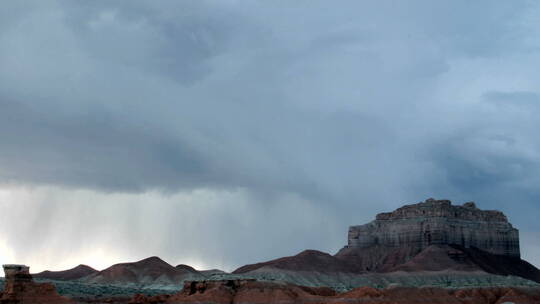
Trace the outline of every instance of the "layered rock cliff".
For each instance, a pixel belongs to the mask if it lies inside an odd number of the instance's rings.
[[[378,214],[375,220],[364,225],[350,227],[348,234],[348,244],[334,256],[354,265],[359,269],[370,272],[386,272],[405,271],[418,273],[424,271],[455,271],[482,272],[505,276],[509,275],[522,277],[540,283],[540,270],[520,258],[519,232],[508,221],[501,211],[481,210],[471,201],[462,205],[454,205],[448,200],[427,199],[426,201],[401,207],[392,212]]]
[[[358,226],[350,226],[348,234],[348,247],[365,248],[377,245],[392,247],[408,247],[417,248],[421,250],[431,245],[458,245],[468,248],[474,247],[493,254],[520,257],[518,230],[513,227],[502,212],[489,210],[479,210],[472,201],[461,206],[454,205],[448,200],[439,200],[429,199],[424,202],[404,206],[392,212],[378,214],[375,220],[367,224]]]

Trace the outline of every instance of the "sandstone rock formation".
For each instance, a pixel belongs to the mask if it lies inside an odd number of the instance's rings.
[[[505,215],[499,211],[487,211],[478,209],[472,201],[461,206],[452,205],[449,200],[439,200],[429,199],[424,202],[404,206],[392,212],[378,214],[375,220],[364,225],[350,227],[348,234],[348,244],[336,254],[336,257],[352,262],[367,271],[392,271],[395,267],[408,261],[430,246],[453,246],[462,252],[471,249],[478,250],[493,255],[507,257],[511,260],[520,261],[519,233],[508,221]]]
[[[514,257],[520,257],[519,238],[518,230],[511,226],[504,214],[500,211],[482,210],[478,209],[472,201],[461,206],[452,205],[449,200],[440,200],[428,199],[424,202],[404,206],[392,212],[377,214],[376,220],[364,225],[350,227],[348,234],[348,244],[345,248],[368,248],[373,246],[400,247],[414,248],[418,252],[432,245],[458,245],[468,248],[474,247],[489,253]]]
[[[7,264],[9,265],[3,265],[5,274],[4,290],[0,295],[0,304],[57,304],[72,303],[72,301],[58,295],[55,290],[54,285],[47,283],[34,283],[32,277],[29,273],[29,266],[21,265]]]

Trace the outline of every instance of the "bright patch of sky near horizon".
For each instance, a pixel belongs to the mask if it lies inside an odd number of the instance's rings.
[[[0,263],[29,263],[33,271],[68,268],[84,262],[98,268],[157,255],[170,263],[231,270],[240,265],[296,253],[306,248],[334,252],[346,243],[347,226],[369,222],[375,214],[430,197],[451,199],[456,204],[474,200],[481,209],[500,209],[521,232],[523,257],[540,267],[540,224],[536,218],[540,211],[540,140],[538,136],[540,107],[540,4],[533,1],[411,1],[341,2],[337,5],[321,1],[238,1],[20,1],[3,3],[0,20]]]

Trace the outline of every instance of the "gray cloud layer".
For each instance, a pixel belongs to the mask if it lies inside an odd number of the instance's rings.
[[[157,254],[175,258],[199,255],[212,243],[217,253],[203,255],[206,263],[212,265],[212,258],[229,267],[290,252],[305,246],[334,251],[344,240],[346,226],[369,220],[375,213],[432,196],[449,198],[459,202],[474,200],[482,207],[504,210],[528,239],[534,239],[540,229],[537,221],[540,142],[537,138],[539,104],[538,77],[539,50],[538,5],[530,1],[497,3],[486,1],[342,2],[338,5],[315,1],[273,2],[251,1],[173,1],[147,2],[139,1],[47,2],[21,1],[5,4],[0,16],[0,181],[6,189],[47,185],[73,199],[106,193],[101,202],[89,202],[83,207],[66,199],[51,199],[37,189],[26,210],[38,205],[52,210],[29,227],[44,227],[68,214],[77,218],[78,209],[98,217],[109,208],[120,208],[125,215],[102,221],[103,227],[138,227],[171,240],[172,236],[194,248],[184,251],[163,241],[155,244]],[[152,228],[160,219],[126,221],[148,206],[181,216],[198,207],[196,201],[178,206],[167,200],[202,188],[217,193],[242,192],[238,199],[247,201],[235,211],[246,218],[262,219],[269,215],[264,225],[235,226],[228,215],[227,203],[206,207],[194,218],[217,226],[229,239],[201,228],[198,224],[176,229],[174,218],[164,220],[163,230]],[[46,246],[48,239],[33,239],[29,228],[25,242],[16,241],[5,227],[22,219],[10,216],[0,233],[17,252],[28,251],[28,241]],[[119,193],[143,197],[156,190],[165,197],[150,196],[147,202],[127,205],[114,201]],[[73,225],[70,241],[102,233]],[[143,248],[133,230],[118,234],[136,250]],[[286,240],[271,227],[298,227],[296,237]],[[187,237],[191,226],[205,233],[209,242],[195,242]],[[302,214],[288,212],[286,205],[297,201],[308,211]],[[239,240],[253,242],[254,249],[243,255]],[[324,213],[327,228],[309,227]],[[532,245],[523,244],[526,257],[540,250]],[[13,202],[4,202],[3,210],[14,209]],[[49,241],[61,228],[51,229]],[[247,228],[250,235],[237,236]],[[279,244],[267,248],[268,241]]]

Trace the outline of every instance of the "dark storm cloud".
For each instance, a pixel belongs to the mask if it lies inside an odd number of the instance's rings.
[[[106,111],[95,109],[86,109],[84,114],[66,115],[38,109],[12,102],[0,102],[0,106],[4,109],[0,114],[0,135],[3,139],[2,164],[4,181],[24,181],[36,183],[60,184],[68,186],[84,186],[109,190],[117,189],[130,190],[142,190],[141,179],[165,187],[182,183],[188,184],[204,177],[209,171],[203,159],[187,144],[178,139],[163,136],[150,125],[140,125],[117,116],[112,118]],[[111,150],[117,157],[111,158]],[[145,174],[144,178],[140,175],[142,170]]]
[[[212,71],[212,66],[208,63],[209,59],[225,51],[234,33],[241,34],[243,25],[249,24],[245,18],[227,7],[219,4],[212,5],[190,1],[179,3],[164,1],[158,7],[135,1],[129,5],[121,1],[102,2],[74,3],[68,1],[64,16],[66,23],[77,36],[84,37],[80,42],[90,55],[110,64],[141,68],[145,72],[167,75],[181,83],[188,84],[199,80]]]
[[[28,77],[39,84],[21,88],[28,97],[6,88],[3,95],[5,102],[3,115],[14,117],[11,122],[18,130],[16,136],[6,125],[4,137],[15,136],[25,138],[24,143],[5,142],[6,150],[20,150],[19,158],[4,157],[5,179],[9,181],[24,181],[121,190],[142,190],[155,187],[174,188],[205,186],[248,187],[263,190],[290,188],[294,191],[315,192],[342,175],[340,168],[354,166],[354,159],[363,154],[372,154],[376,147],[385,144],[381,137],[389,139],[393,136],[380,120],[367,113],[347,110],[356,102],[346,92],[353,83],[357,68],[335,57],[335,46],[313,48],[319,38],[317,34],[295,47],[277,46],[271,49],[268,44],[280,38],[264,39],[252,37],[240,42],[240,48],[225,52],[226,36],[242,35],[242,28],[222,35],[228,26],[212,27],[212,23],[227,24],[232,16],[212,15],[213,10],[203,5],[189,5],[187,11],[214,21],[201,25],[190,15],[184,20],[182,6],[169,24],[158,18],[164,11],[142,6],[122,8],[117,5],[78,8],[43,15],[53,27],[62,27],[59,35],[69,41],[58,48],[47,39],[14,41],[29,49],[47,48],[46,56],[12,53],[6,58],[17,70],[21,61],[40,59]],[[210,39],[223,58],[213,64],[214,73],[195,83],[200,74],[180,67],[178,62],[198,66],[208,65],[207,46],[197,43],[201,38],[198,29],[210,26]],[[324,60],[335,62],[337,68],[353,77],[345,84],[336,83],[323,85],[323,96],[311,96],[313,81],[303,79],[307,69],[315,69],[315,82],[333,81],[326,77],[338,73],[333,66],[318,66]],[[35,29],[36,20],[22,20],[20,26]],[[251,35],[259,35],[258,27],[267,26],[247,24]],[[329,164],[320,160],[332,155],[340,155],[339,159]],[[328,113],[324,107],[335,102],[340,109]],[[373,92],[370,98],[389,97],[387,92]],[[33,164],[21,171],[16,167],[31,159]],[[119,33],[110,29],[131,29],[135,34]],[[74,53],[72,65],[65,61],[66,54]],[[317,172],[303,172],[317,167],[327,169]],[[367,60],[362,60],[361,65],[376,67]],[[375,84],[374,80],[359,74],[360,78]],[[294,105],[296,99],[308,104]],[[333,32],[322,37],[341,35]],[[380,130],[378,134],[371,132],[374,127]],[[355,60],[358,55],[352,54],[349,60]],[[174,60],[166,60],[174,52]],[[299,91],[296,87],[305,87],[305,91]],[[265,44],[260,50],[257,42]],[[312,174],[319,175],[311,182]],[[245,52],[241,44],[248,44]],[[186,35],[193,38],[184,41]]]
[[[538,6],[533,2],[494,3],[490,1],[343,2],[337,5],[321,1],[180,1],[60,1],[47,3],[18,1],[4,5],[0,18],[0,181],[5,187],[36,186],[34,197],[18,196],[51,213],[46,217],[34,216],[32,224],[12,233],[23,236],[33,229],[50,229],[50,239],[34,241],[44,247],[51,238],[75,240],[89,235],[90,223],[63,236],[55,222],[67,214],[118,231],[125,247],[141,251],[144,246],[135,235],[146,235],[161,256],[204,256],[205,260],[220,259],[228,266],[289,253],[306,247],[335,251],[344,241],[346,226],[370,220],[374,213],[430,197],[445,197],[460,202],[476,200],[482,208],[500,208],[526,231],[538,231],[538,224],[523,222],[538,210],[537,192],[540,143],[537,139],[538,70]],[[30,252],[24,242],[5,236],[18,252]],[[215,204],[211,194],[188,196],[200,190],[225,196],[223,204]],[[67,201],[52,192],[89,203],[94,209]],[[146,221],[144,199],[157,211]],[[249,254],[237,252],[248,241],[255,242]],[[178,229],[177,220],[187,214],[193,220]],[[119,217],[106,217],[108,206],[116,206]],[[189,228],[199,232],[209,240],[192,239]],[[270,227],[292,227],[288,240],[281,240],[287,231]],[[98,243],[104,232],[95,227],[93,240]],[[312,225],[320,225],[325,232],[318,238]],[[519,203],[525,211],[515,209],[511,203]],[[129,206],[123,200],[141,201]],[[183,243],[191,243],[190,249],[181,249]],[[299,219],[300,209],[309,210]],[[102,242],[109,249],[115,243]],[[286,206],[295,206],[290,214]],[[212,246],[212,254],[204,246]]]

